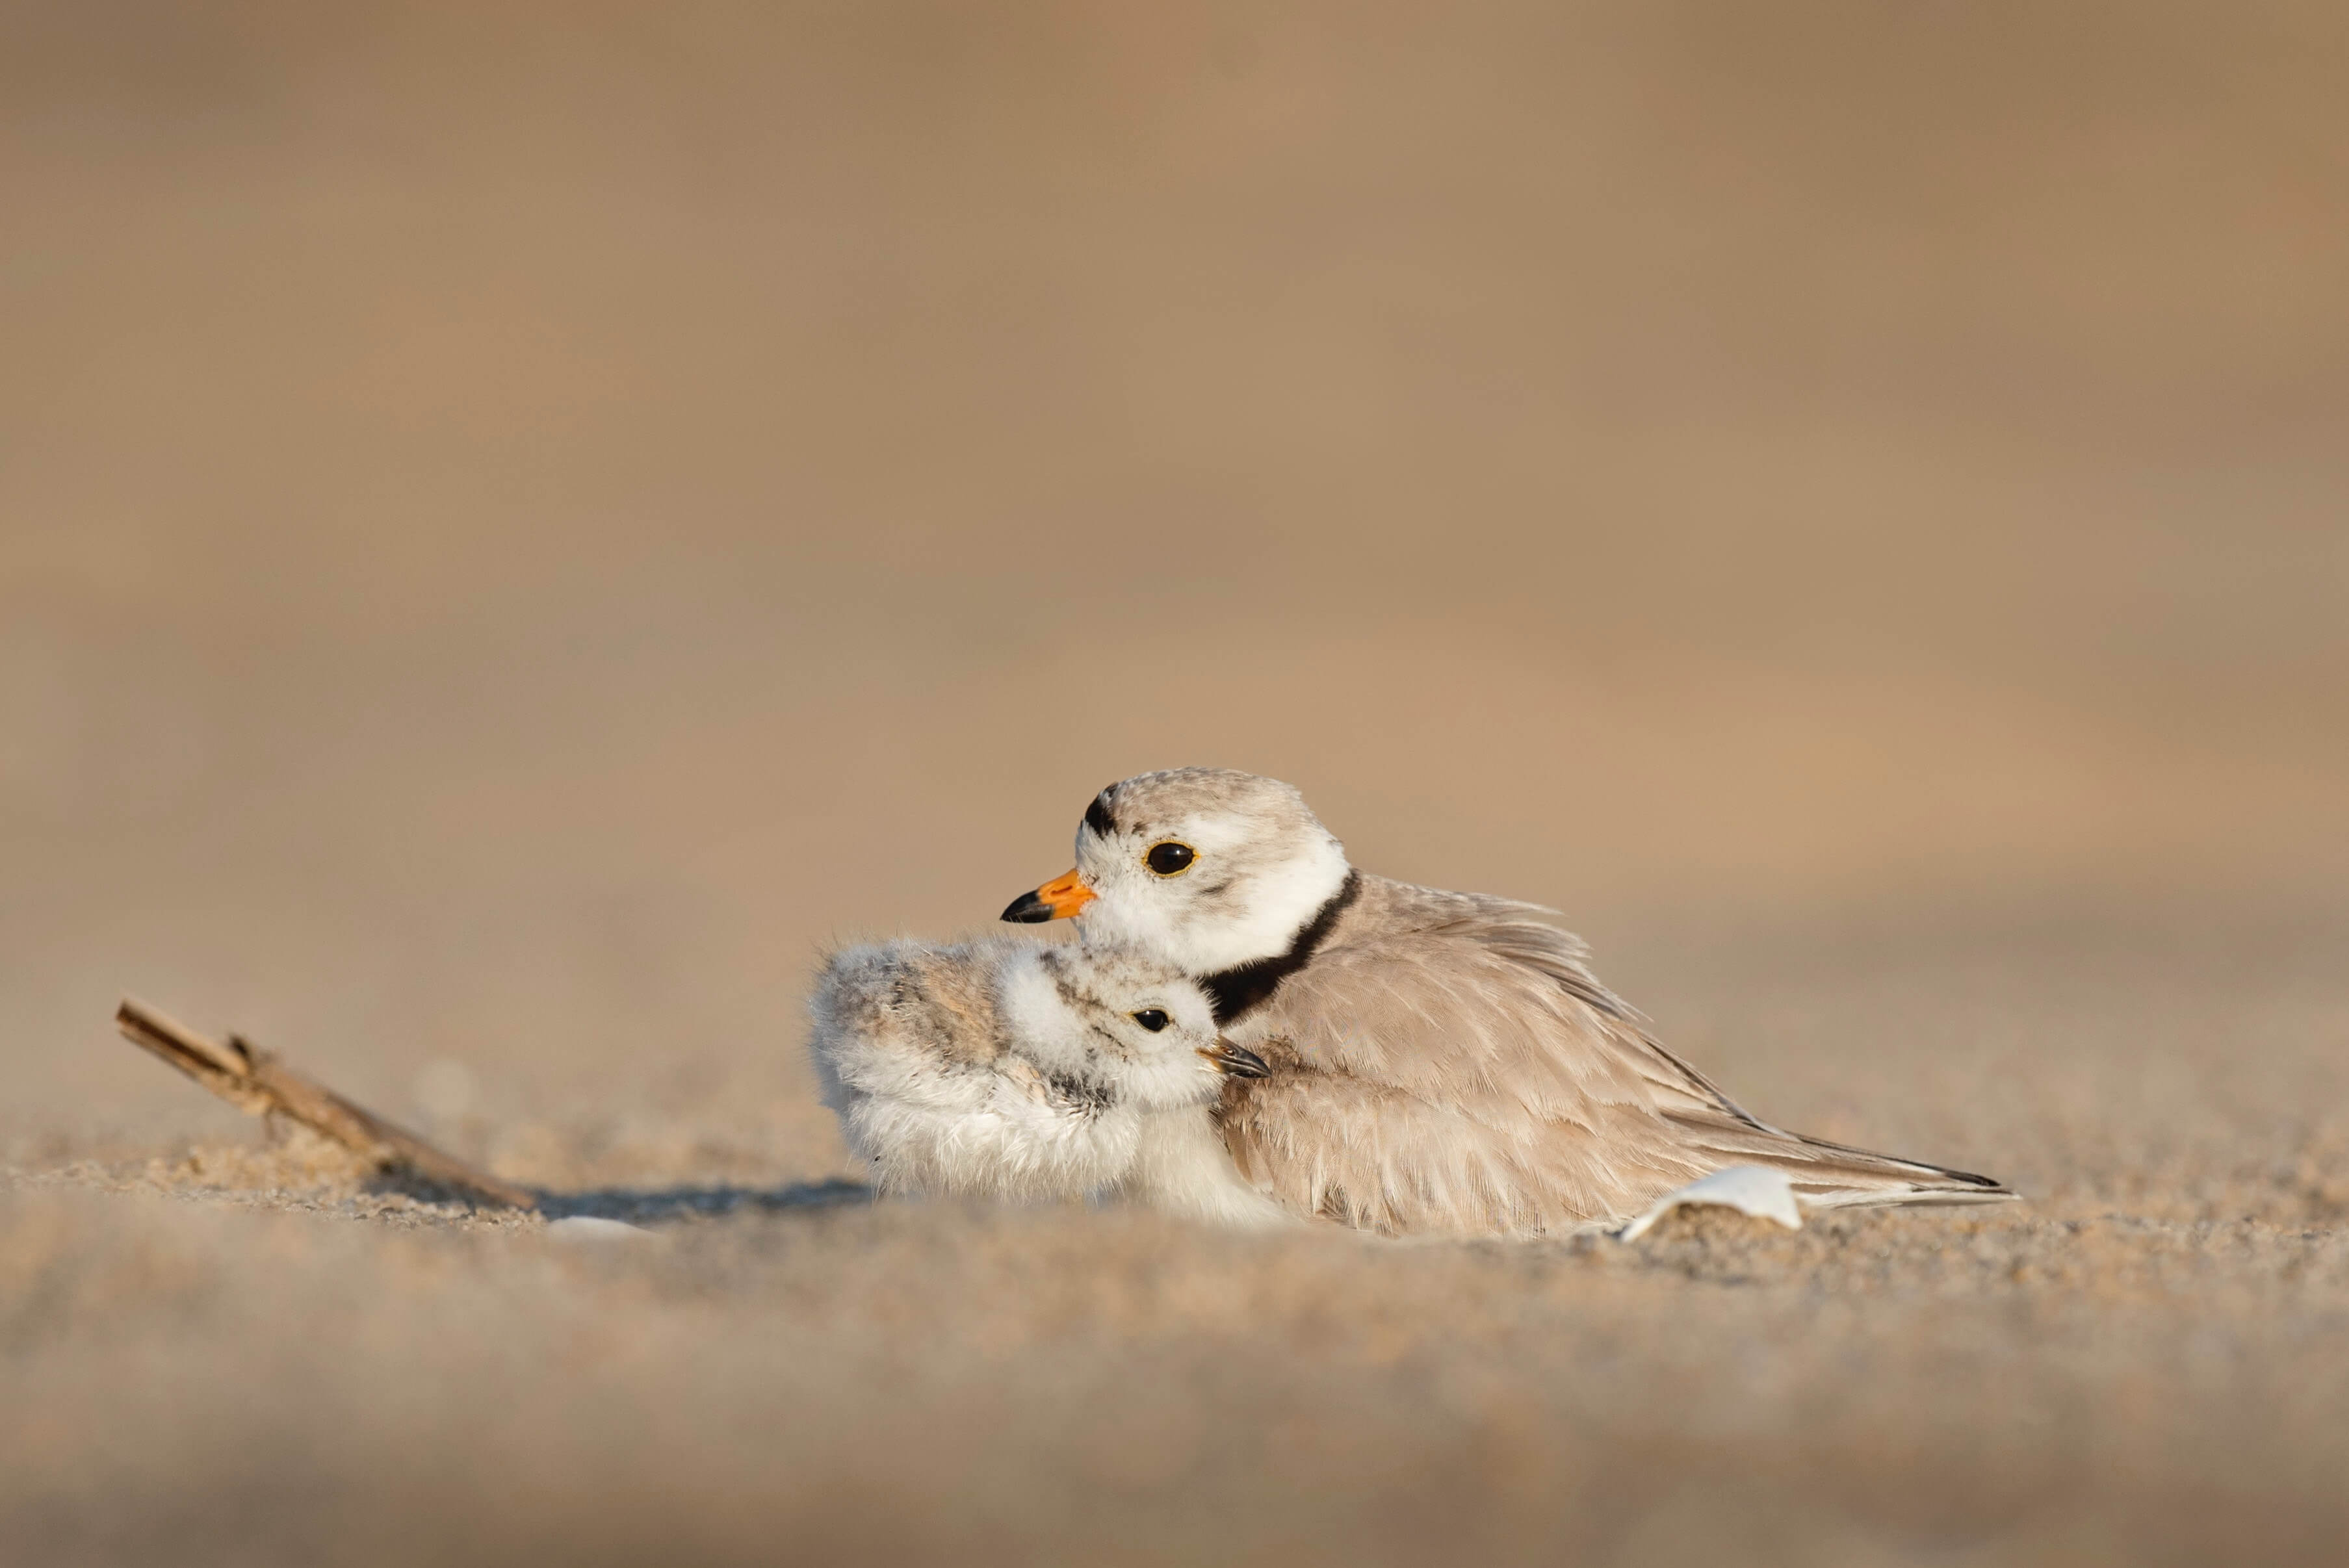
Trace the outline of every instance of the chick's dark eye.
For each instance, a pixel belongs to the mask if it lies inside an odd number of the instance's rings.
[[[1194,850],[1186,844],[1169,841],[1154,845],[1143,857],[1146,866],[1161,876],[1172,876],[1187,869],[1195,859]]]
[[[1143,1029],[1154,1034],[1164,1030],[1170,1022],[1169,1016],[1164,1011],[1155,1008],[1146,1008],[1134,1013],[1131,1016]]]

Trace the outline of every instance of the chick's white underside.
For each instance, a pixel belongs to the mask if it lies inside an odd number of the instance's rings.
[[[839,1116],[845,1138],[885,1191],[1035,1202],[1118,1195],[1216,1222],[1245,1224],[1284,1222],[1278,1206],[1239,1179],[1210,1119],[1209,1103],[1221,1081],[1198,1052],[1216,1039],[1206,998],[1174,975],[1137,976],[1115,959],[1012,941],[934,946],[905,943],[844,950],[827,964],[812,1001],[812,1051],[825,1103]],[[1154,1001],[1175,1015],[1156,1035],[1112,1037],[1128,1014],[1122,1004]],[[1087,991],[1114,995],[1133,991],[1115,1006]]]

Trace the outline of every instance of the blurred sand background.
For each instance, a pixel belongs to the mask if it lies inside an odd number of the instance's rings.
[[[0,1529],[47,1562],[831,1560],[1872,1562],[2326,1560],[2349,1516],[2349,19],[2337,5],[0,5]],[[967,930],[1061,869],[1085,798],[1112,778],[1195,761],[1289,778],[1371,870],[1558,905],[1660,1032],[1766,1117],[2009,1178],[2035,1202],[1990,1217],[1863,1216],[1784,1238],[1689,1222],[1650,1248],[1378,1248],[1337,1236],[1243,1242],[1130,1214],[786,1202],[852,1169],[801,1062],[800,997],[819,949],[842,936]],[[326,1179],[111,1035],[122,992],[263,1043],[504,1174],[661,1222],[664,1246],[599,1253]]]

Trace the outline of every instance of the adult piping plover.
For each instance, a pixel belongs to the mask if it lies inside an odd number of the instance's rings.
[[[1209,1116],[1226,1076],[1266,1072],[1259,1057],[1219,1037],[1209,997],[1176,968],[1131,951],[997,940],[943,947],[905,943],[845,949],[828,961],[811,1000],[812,1050],[825,1103],[837,1112],[851,1147],[874,1166],[883,1191],[1036,1200],[1117,1192],[1201,1218],[1240,1223],[1278,1222],[1287,1216],[1236,1175]]]
[[[1780,1170],[1809,1207],[1995,1202],[2015,1196],[1995,1180],[1812,1140],[1761,1121],[1650,1036],[1639,1016],[1594,977],[1580,939],[1553,925],[1554,911],[1508,899],[1419,887],[1359,872],[1290,785],[1222,769],[1186,769],[1136,776],[1107,788],[1088,806],[1076,837],[1077,869],[1012,903],[1001,918],[1026,923],[1080,914],[1082,941],[1117,944],[1169,962],[1206,989],[1223,1037],[1257,1053],[1269,1072],[1226,1083],[1215,1119],[1236,1169],[1289,1211],[1386,1233],[1541,1234],[1621,1220],[1707,1173],[1740,1164]]]

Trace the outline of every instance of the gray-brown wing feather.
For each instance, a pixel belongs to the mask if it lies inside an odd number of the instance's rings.
[[[1579,941],[1539,920],[1547,912],[1496,899],[1388,887],[1387,908],[1318,955],[1235,1033],[1274,1064],[1271,1078],[1229,1086],[1220,1117],[1226,1143],[1241,1169],[1293,1210],[1390,1233],[1536,1234],[1633,1214],[1661,1195],[1723,1166],[1754,1162],[1783,1169],[1813,1204],[1953,1202],[2010,1196],[1987,1180],[1805,1139],[1764,1124],[1647,1035],[1638,1017],[1589,974]]]

